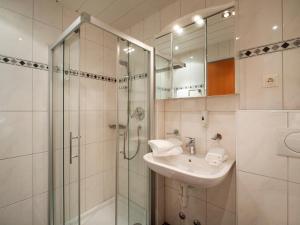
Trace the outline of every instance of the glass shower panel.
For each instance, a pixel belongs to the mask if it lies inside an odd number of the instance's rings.
[[[128,122],[129,118],[128,113],[129,106],[128,102],[129,96],[129,91],[128,86],[129,82],[128,75],[129,57],[127,53],[129,48],[129,44],[128,41],[118,38],[118,44],[119,48],[117,72],[118,76],[118,115],[118,127],[119,125],[117,141],[118,139],[118,147],[117,178],[117,208],[116,206],[117,214],[117,225],[128,225],[128,218],[129,220],[128,211],[129,202],[128,195],[129,180],[128,177],[128,161],[126,157],[128,154]]]
[[[80,141],[80,131],[79,133],[80,125],[80,107],[79,103],[80,91],[79,61],[80,53],[80,45],[79,32],[76,32],[67,38],[64,43],[64,85],[63,83],[64,91],[64,197],[65,219],[65,224],[80,225],[80,180],[79,176],[80,172],[80,165],[79,160],[80,155],[79,151]]]
[[[67,224],[80,225],[80,216],[79,171],[80,167],[79,162],[79,144],[80,140],[79,127],[79,78],[78,74],[79,68],[79,58],[80,54],[79,37],[79,33],[73,33],[60,45],[53,50],[52,97],[52,111],[53,131],[52,135],[53,139],[52,163],[53,169],[53,203],[54,207],[53,214],[53,220],[55,225]]]
[[[150,56],[149,52],[138,46],[131,43],[129,45],[130,52],[128,53],[129,59],[129,65],[128,100],[129,104],[128,127],[128,169],[129,177],[128,175],[129,215],[129,224],[136,224],[147,225],[148,219],[148,195],[149,177],[148,170],[144,162],[143,157],[148,151],[148,146],[147,142],[149,135],[149,89],[148,85],[149,67],[149,62]]]

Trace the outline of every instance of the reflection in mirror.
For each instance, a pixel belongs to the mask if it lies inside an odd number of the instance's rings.
[[[164,58],[164,57],[157,54],[156,55],[156,60],[155,58],[156,64],[156,99],[166,99],[171,98],[171,60]]]
[[[235,94],[235,73],[234,50],[235,29],[234,18],[235,13],[233,7],[232,9],[226,10],[208,18],[207,19],[207,96],[218,95],[222,95]]]
[[[171,61],[172,63],[171,56],[172,58],[171,46],[171,42],[172,34],[168,34],[158,38],[157,38],[155,42],[156,52],[155,64],[156,68],[156,99],[167,99],[172,97],[171,94],[172,94],[171,90],[172,76]]]
[[[205,96],[205,24],[200,24],[194,23],[184,28],[182,33],[178,33],[174,32],[173,37],[173,98],[197,97],[201,96]]]

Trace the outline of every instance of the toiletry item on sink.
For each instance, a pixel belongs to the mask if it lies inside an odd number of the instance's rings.
[[[207,152],[205,159],[208,163],[208,164],[216,166],[220,165],[223,162],[227,160],[228,156],[225,152],[225,149],[220,147],[216,147],[211,149]]]
[[[171,139],[163,140],[149,140],[148,143],[150,146],[153,152],[153,156],[159,157],[163,157],[173,155],[177,155],[182,153],[183,151],[182,146],[181,148],[182,143],[181,141],[175,138],[169,138]]]

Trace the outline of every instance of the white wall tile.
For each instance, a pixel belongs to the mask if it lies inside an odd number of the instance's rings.
[[[93,175],[95,176],[88,177],[86,180],[86,210],[88,210],[94,207],[99,203],[101,198],[102,198],[102,194],[101,192],[100,185],[102,185],[100,181],[100,175]]]
[[[196,220],[200,221],[201,224],[205,224],[206,222],[206,202],[194,197],[191,197],[191,195],[188,199],[188,204],[186,210],[185,208],[185,212],[187,216],[186,220],[187,224],[193,224],[194,220]],[[174,212],[178,214],[179,210],[178,212]]]
[[[63,16],[62,10],[62,6],[53,1],[49,0],[34,0],[34,17],[35,19],[54,27],[55,27],[60,30],[62,30],[62,14]]]
[[[32,154],[32,112],[1,112],[0,115],[1,126],[0,127],[0,159],[23,155]]]
[[[183,139],[184,143],[188,143],[188,139],[186,137],[196,138],[195,139],[196,148],[195,150],[197,154],[200,154],[206,152],[206,133],[201,123],[201,117],[202,119],[201,113],[197,112],[185,112],[181,114],[181,126],[180,134]],[[186,148],[186,151],[188,151],[188,148]]]
[[[180,112],[166,112],[165,115],[165,134],[174,132],[175,129],[179,130],[179,136],[181,131],[180,125],[181,126],[180,118],[181,116]]]
[[[34,112],[33,115],[33,151],[34,153],[48,151],[48,113],[46,112]]]
[[[238,174],[238,208],[237,206],[238,214],[238,224],[247,225],[254,225],[252,224],[261,225],[271,224],[274,225],[287,225],[287,185],[284,181],[246,173],[240,171]]]
[[[32,199],[27,199],[23,201],[21,201],[16,203],[0,209],[0,218],[1,224],[10,225],[32,225],[33,220],[32,219]]]
[[[86,163],[85,161],[86,169],[86,175],[87,177],[98,174],[100,171],[100,165],[102,168],[101,162],[103,162],[104,161],[99,161],[102,159],[103,155],[103,150],[101,147],[103,146],[98,143],[94,143],[86,145]]]
[[[103,134],[103,112],[101,111],[86,111],[86,143],[93,143],[99,141],[100,141],[101,138]]]
[[[167,187],[166,189],[165,187],[165,219],[167,223],[174,225],[178,225],[180,224],[180,220],[178,214],[180,211],[180,204],[178,196],[178,192],[172,189]]]
[[[47,225],[48,223],[48,193],[44,193],[33,197],[33,225]]]
[[[211,204],[207,204],[207,225],[235,225],[236,223],[236,214],[232,212],[224,210],[224,209],[217,207]]]
[[[300,209],[300,184],[292,183],[289,182],[288,185],[288,208],[289,212],[288,213],[288,217],[289,225],[295,225],[299,224],[300,220],[299,207]]]
[[[286,40],[298,37],[300,36],[300,32],[298,28],[298,26],[300,22],[300,17],[298,9],[300,8],[300,1],[296,0],[284,0],[283,2],[282,0],[283,6],[283,39]]]
[[[48,71],[38,70],[32,70],[33,72],[33,111],[48,111],[49,101],[48,91],[49,83]]]
[[[206,138],[207,144],[207,151],[211,148],[219,146],[223,147],[229,156],[231,158],[235,159],[236,137],[236,126],[235,113],[233,112],[209,112],[208,117],[208,125]],[[223,140],[217,141],[210,139],[215,136],[218,132],[222,135],[222,139]]]
[[[13,203],[32,197],[32,156],[30,155],[28,156],[24,156],[5,160],[1,160],[0,165],[0,184],[1,182],[0,191],[0,207],[6,206]]]
[[[192,98],[188,99],[185,99],[181,100],[181,111],[184,112],[199,112],[205,110],[206,103],[206,99],[204,98]]]
[[[162,9],[160,14],[161,18],[160,20],[161,22],[161,29],[165,29],[163,28],[168,25],[172,22],[180,17],[180,1],[177,1],[169,5]]]
[[[25,16],[32,17],[33,15],[33,0],[1,0],[0,3],[0,7],[3,8],[9,9],[16,12],[21,14]]]
[[[266,111],[239,111],[237,117],[237,122],[238,126],[237,131],[237,165],[239,170],[282,179],[287,179],[287,158],[282,156],[277,156],[277,142],[275,141],[278,137],[278,129],[287,127],[287,114],[282,112]]]
[[[207,98],[207,110],[210,111],[236,111],[239,107],[239,96],[237,95],[230,95],[228,96],[211,96]]]
[[[0,111],[32,111],[32,69],[3,64],[1,64],[0,67],[1,72],[0,81]]]
[[[0,49],[1,54],[8,56],[21,58],[29,60],[33,59],[32,58],[32,19],[2,8],[0,8],[0,26],[1,32],[0,39],[0,43],[4,43],[6,44],[1,44]]]
[[[297,158],[289,157],[288,162],[288,180],[292,182],[295,182],[300,183],[300,175],[298,171],[300,171],[300,158]],[[288,113],[288,127],[291,128],[300,128],[300,111],[292,111]]]
[[[205,0],[181,0],[181,16],[186,15],[190,13],[192,13],[198,10],[205,8]]]
[[[207,202],[208,202],[225,210],[230,212],[235,213],[236,209],[236,172],[235,168],[231,170],[229,174],[222,183],[217,186],[210,188],[207,189]]]
[[[56,41],[60,34],[61,34],[61,30],[37,21],[34,21],[33,24],[33,61],[41,62],[47,64],[48,64],[48,54],[49,46]]]
[[[179,100],[174,99],[170,100],[166,100],[165,103],[165,111],[168,112],[177,112],[181,110],[181,101],[183,100]]]
[[[300,92],[299,86],[300,88],[300,73],[299,75],[300,67],[300,49],[299,48],[295,49],[286,51],[283,52],[283,87],[284,105],[284,109],[300,109],[300,102],[299,98]]]
[[[48,190],[48,163],[49,159],[48,156],[48,152],[42,152],[44,153],[33,154],[33,194],[35,195],[47,192]]]
[[[282,40],[282,0],[254,0],[250,1],[246,0],[239,0],[238,26],[237,24],[239,40],[239,49],[245,49],[271,43],[277,42]],[[274,31],[271,27],[277,25],[278,29]]]
[[[242,109],[282,109],[282,53],[280,52],[274,53],[240,60],[240,97],[241,101],[240,103]],[[269,75],[273,75],[278,77],[278,86],[269,88],[264,88],[263,85],[264,76],[268,76]]]

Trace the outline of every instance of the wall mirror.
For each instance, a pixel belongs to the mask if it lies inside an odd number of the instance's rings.
[[[184,98],[221,95],[226,95],[235,94],[236,88],[234,50],[235,28],[234,19],[235,13],[234,8],[230,8],[205,18],[199,22],[194,22],[162,36],[156,38],[155,46],[157,51],[156,60],[156,99]]]

